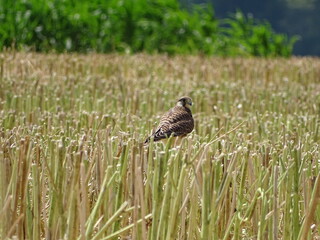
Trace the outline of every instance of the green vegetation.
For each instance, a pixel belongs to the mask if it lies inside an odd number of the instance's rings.
[[[320,56],[320,46],[319,42],[320,36],[320,31],[314,31],[318,28],[318,24],[320,21],[320,0],[271,0],[265,1],[247,0],[243,1],[235,0],[179,0],[183,6],[190,8],[194,4],[213,3],[217,18],[224,18],[228,16],[228,13],[234,12],[239,9],[246,14],[248,13],[253,14],[256,19],[266,19],[277,32],[288,34],[290,36],[298,35],[300,39],[294,46],[293,55],[307,55]]]
[[[151,56],[143,55],[128,56],[91,54],[87,55],[43,55],[31,53],[1,53],[0,61],[0,239],[39,239],[114,239],[130,236],[137,239],[318,239],[320,229],[320,165],[319,140],[320,118],[319,59],[306,58],[282,59],[224,59],[220,58]],[[196,121],[195,131],[186,138],[179,147],[172,142],[166,143],[151,143],[148,147],[141,144],[158,120],[157,116],[171,108],[178,96],[189,94],[195,103],[192,110]]]
[[[227,20],[221,20],[217,19],[211,6],[195,7],[191,11],[181,8],[177,0],[135,0],[123,1],[113,0],[109,1],[93,0],[74,1],[70,0],[61,1],[51,0],[0,0],[0,49],[13,46],[19,49],[31,49],[38,51],[49,52],[53,50],[59,52],[101,52],[105,53],[116,52],[126,52],[135,53],[140,52],[178,54],[199,54],[225,56],[291,56],[295,38],[288,39],[285,35],[275,33],[268,23],[258,22],[252,18],[247,18],[239,11]]]

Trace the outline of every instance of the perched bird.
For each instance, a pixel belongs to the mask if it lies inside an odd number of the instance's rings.
[[[194,120],[191,111],[189,107],[192,106],[192,99],[189,97],[181,97],[177,102],[176,106],[172,108],[166,113],[162,116],[159,124],[155,131],[145,140],[145,144],[151,141],[149,140],[153,137],[155,142],[163,139],[168,138],[172,135],[175,137],[179,136],[184,137],[193,130],[194,126]]]

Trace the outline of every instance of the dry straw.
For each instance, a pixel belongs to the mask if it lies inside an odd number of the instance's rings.
[[[120,239],[229,239],[319,239],[320,224],[319,190],[320,174],[319,132],[320,120],[320,60],[313,58],[272,59],[258,59],[150,56],[144,55],[67,55],[3,52],[0,58],[0,239]],[[156,124],[160,115],[171,107],[178,97],[186,94],[191,95],[195,104],[192,110],[196,121],[195,131],[182,141],[181,145],[175,145],[173,139],[165,143],[152,143],[144,147],[142,142]]]

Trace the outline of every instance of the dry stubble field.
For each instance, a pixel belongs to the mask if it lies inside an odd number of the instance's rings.
[[[194,57],[103,55],[47,54],[6,52],[0,54],[0,239],[231,239],[319,239],[320,223],[320,148],[320,60],[315,58],[269,59],[233,59]],[[196,122],[195,130],[178,146],[160,143],[143,146],[142,142],[159,120],[159,116],[173,106],[177,98],[183,95],[192,96],[194,103],[193,111]]]

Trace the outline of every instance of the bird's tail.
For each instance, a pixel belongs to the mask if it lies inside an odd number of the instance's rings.
[[[150,142],[150,137],[148,137],[144,142],[144,144],[146,144]]]

